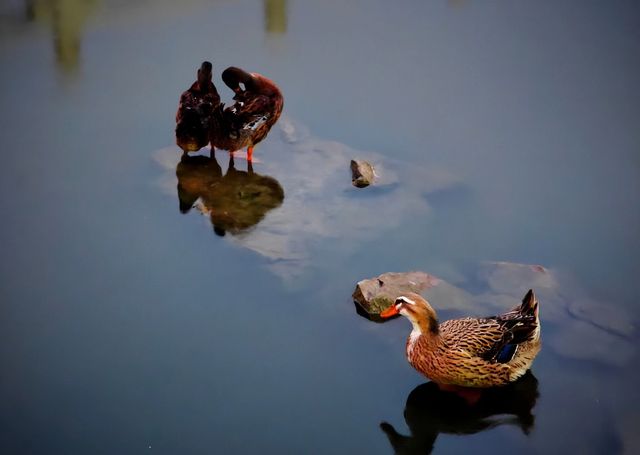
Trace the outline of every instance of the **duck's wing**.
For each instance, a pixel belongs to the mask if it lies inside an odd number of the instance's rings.
[[[448,321],[440,325],[440,331],[450,349],[466,351],[470,356],[479,357],[489,362],[507,363],[514,357],[520,344],[533,339],[537,326],[536,317],[523,315],[514,311],[503,315],[485,318],[467,318]]]
[[[232,121],[235,128],[241,130],[249,130],[254,131],[267,122],[273,114],[274,103],[270,96],[259,95],[238,96],[235,104],[225,110],[226,115],[233,117]]]
[[[520,344],[534,339],[539,333],[539,321],[538,310],[539,304],[532,290],[529,290],[523,299],[522,304],[508,312],[500,315],[483,318],[469,318],[447,321],[440,326],[442,334],[450,345],[457,349],[463,350],[473,356],[479,357],[487,361],[501,363],[506,363],[513,359]]]

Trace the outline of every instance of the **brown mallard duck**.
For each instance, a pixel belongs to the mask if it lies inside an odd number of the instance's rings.
[[[188,90],[182,93],[176,115],[176,143],[185,153],[198,151],[209,143],[209,134],[212,114],[214,110],[220,103],[220,97],[212,81],[212,64],[206,60],[197,71],[197,79]]]
[[[526,373],[531,366],[540,348],[540,324],[538,312],[539,303],[530,289],[523,300],[521,305],[506,313],[496,316],[481,318],[465,318],[449,320],[439,324],[434,309],[421,295],[409,293],[396,299],[394,304],[380,314],[384,319],[399,314],[408,318],[414,327],[406,342],[406,354],[410,364],[428,378],[442,386],[454,386],[482,388],[503,385],[514,381]]]
[[[283,96],[280,90],[274,82],[259,73],[249,73],[239,68],[229,67],[222,74],[222,79],[227,86],[233,90],[235,94],[234,98],[235,102],[232,106],[225,108],[224,104],[220,104],[214,111],[211,128],[211,144],[215,147],[233,152],[247,147],[247,159],[251,161],[254,146],[265,138],[272,126],[276,123],[280,116],[283,108]]]

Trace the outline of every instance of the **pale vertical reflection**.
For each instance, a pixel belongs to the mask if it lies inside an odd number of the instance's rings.
[[[82,33],[85,24],[90,15],[96,8],[99,0],[37,0],[27,3],[28,14],[35,22],[49,23],[53,31],[54,47],[58,68],[66,73],[72,73],[76,71],[79,65],[81,54]]]
[[[287,0],[264,0],[265,24],[265,28],[266,32],[276,34],[284,34],[287,30]]]

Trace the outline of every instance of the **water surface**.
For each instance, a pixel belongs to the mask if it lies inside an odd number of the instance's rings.
[[[3,453],[393,453],[392,445],[437,453],[494,453],[496,446],[509,453],[632,453],[639,452],[637,296],[636,282],[640,269],[640,95],[640,8],[632,2],[492,3],[469,1],[413,2],[197,1],[7,1],[0,6],[0,116],[4,163],[0,171],[3,251],[0,261],[0,361],[0,445]],[[356,282],[385,271],[425,270],[447,281],[446,292],[430,299],[443,319],[464,314],[492,314],[511,307],[532,286],[540,297],[544,346],[527,381],[464,417],[407,364],[402,352],[409,325],[404,319],[377,325],[358,316],[349,297]],[[263,73],[278,82],[285,95],[284,117],[256,151],[252,174],[239,156],[229,178],[228,154],[217,152],[207,171],[191,173],[191,196],[178,192],[180,154],[172,136],[179,93],[188,87],[201,60],[213,61],[216,84],[226,102],[231,98],[218,76],[230,64]],[[197,185],[224,182],[233,196],[237,185],[270,191],[238,225],[211,215],[225,205]],[[386,172],[382,185],[359,191],[349,185],[349,159],[369,159]]]

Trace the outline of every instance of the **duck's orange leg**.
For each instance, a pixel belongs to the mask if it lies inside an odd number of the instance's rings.
[[[253,148],[254,148],[253,146],[249,146],[247,149],[247,159],[250,163],[252,160]]]

